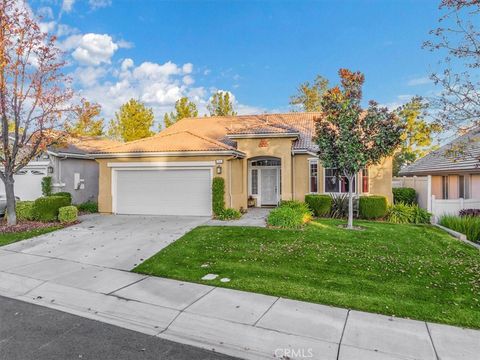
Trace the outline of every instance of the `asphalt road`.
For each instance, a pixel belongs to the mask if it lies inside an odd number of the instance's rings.
[[[148,359],[157,360],[208,360],[231,360],[235,358],[180,344],[88,319],[51,309],[0,296],[0,360],[67,360],[74,359],[91,360],[124,360]]]

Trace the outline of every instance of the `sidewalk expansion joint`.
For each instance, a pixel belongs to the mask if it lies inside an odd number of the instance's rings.
[[[138,283],[149,277],[147,276],[145,276],[133,282],[123,286],[108,293],[105,295],[112,295],[117,296],[113,294],[116,292],[122,290],[128,287]]]
[[[336,360],[339,360],[340,352],[344,335],[347,324],[349,317],[350,311],[352,310],[348,309],[347,314],[346,316],[344,325],[342,331],[339,343],[338,342],[338,347]]]
[[[267,309],[254,323],[253,326],[256,326],[259,321],[264,317],[277,302],[280,298],[281,297],[277,297],[275,300]]]
[[[435,355],[436,359],[439,360],[440,358],[437,352],[433,339],[431,335],[431,333],[427,322],[425,322],[425,324],[429,338],[431,342]]]

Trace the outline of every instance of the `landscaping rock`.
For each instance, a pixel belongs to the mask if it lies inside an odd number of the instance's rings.
[[[228,278],[223,278],[219,280],[223,283],[231,282],[230,281],[230,279]]]
[[[204,276],[203,275],[202,280],[213,280],[217,278],[219,276],[216,274],[208,274]]]

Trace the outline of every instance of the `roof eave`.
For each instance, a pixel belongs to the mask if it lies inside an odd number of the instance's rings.
[[[297,138],[301,135],[300,134],[299,132],[292,132],[288,133],[257,133],[235,134],[227,134],[226,136],[231,139],[238,139],[259,138]]]
[[[211,151],[188,151],[166,152],[143,152],[111,153],[92,153],[89,155],[93,158],[110,158],[129,157],[133,158],[146,157],[157,157],[166,156],[164,157],[173,156],[178,157],[197,156],[220,155],[234,156],[243,158],[247,155],[245,153],[235,150],[215,150]]]

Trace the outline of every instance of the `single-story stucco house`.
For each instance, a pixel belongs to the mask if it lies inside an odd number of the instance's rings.
[[[480,127],[476,127],[470,131],[404,168],[398,174],[405,177],[416,177],[420,180],[425,179],[425,186],[421,186],[417,191],[425,193],[426,203],[426,209],[438,217],[444,214],[458,214],[459,210],[469,208],[480,208]]]
[[[324,169],[316,157],[317,147],[313,140],[316,119],[320,118],[320,113],[289,113],[242,116],[192,118],[183,119],[152,137],[108,148],[90,155],[99,163],[99,211],[106,213],[130,214],[191,215],[211,216],[211,186],[213,177],[218,176],[225,178],[225,206],[237,209],[247,208],[249,202],[257,206],[276,206],[280,200],[303,200],[307,193],[341,193],[347,191],[348,185],[345,178],[337,177],[335,169]],[[357,194],[380,194],[392,199],[391,185],[392,177],[391,159],[387,158],[379,165],[368,168],[357,175],[355,186]]]
[[[42,196],[41,184],[43,177],[52,176],[52,192],[68,192],[72,194],[72,202],[76,204],[82,203],[88,201],[97,201],[98,195],[98,163],[88,154],[92,152],[97,152],[106,147],[111,147],[120,143],[101,137],[67,137],[60,145],[54,146],[50,146],[48,150],[39,155],[14,175],[15,185],[15,194],[22,200],[34,200]],[[0,196],[5,193],[3,182],[0,181]]]

